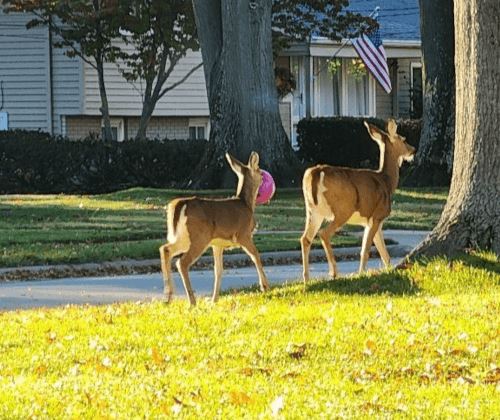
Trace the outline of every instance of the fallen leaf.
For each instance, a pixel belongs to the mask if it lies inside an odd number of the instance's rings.
[[[284,406],[284,400],[282,396],[278,396],[271,404],[271,411],[273,416],[277,416]]]
[[[246,393],[239,391],[231,391],[229,394],[230,402],[236,405],[246,405],[251,403],[252,401],[251,397],[246,394]]]
[[[300,359],[305,355],[305,351],[307,346],[306,343],[296,344],[292,343],[288,343],[286,350],[289,356],[295,359]]]

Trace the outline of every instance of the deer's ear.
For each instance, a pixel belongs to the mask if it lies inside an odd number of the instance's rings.
[[[252,169],[257,170],[259,167],[259,157],[258,153],[253,151],[250,155],[249,159],[248,164]]]
[[[226,158],[230,166],[234,172],[239,173],[241,172],[241,169],[243,165],[240,161],[235,158],[228,153],[225,154]]]
[[[376,127],[372,125],[365,121],[364,120],[364,124],[371,138],[375,141],[380,144],[381,142],[383,145],[383,137],[381,131]]]
[[[386,127],[386,129],[392,141],[392,138],[396,135],[397,131],[397,125],[395,120],[391,118],[392,119],[388,119]]]

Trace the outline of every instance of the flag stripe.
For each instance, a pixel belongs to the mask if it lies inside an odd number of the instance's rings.
[[[372,42],[368,39],[363,38],[363,45],[367,45],[366,46],[371,52],[377,61],[379,66],[380,67],[384,70],[387,71],[387,65],[385,57],[385,51],[380,51],[379,48],[375,47]]]
[[[384,76],[384,73],[373,59],[374,59],[373,55],[368,51],[365,50],[365,46],[362,44],[360,42],[357,46],[356,50],[367,66],[374,75],[377,80],[385,85],[389,84]]]
[[[385,90],[390,92],[391,88],[390,83],[385,75],[383,70],[375,63],[374,63],[372,59],[373,55],[372,55],[364,50],[363,45],[359,44],[355,44],[355,47],[358,53],[364,62],[375,77],[377,81],[381,84],[384,89]]]
[[[357,44],[358,48],[357,49],[358,53],[373,73],[375,72],[374,76],[383,86],[385,90],[390,89],[390,81],[388,75],[385,70],[385,68],[380,65],[380,60],[377,60],[377,54],[369,46],[369,42],[358,42]]]
[[[379,29],[376,30],[376,31],[368,36],[363,34],[358,38],[352,41],[352,43],[359,56],[377,81],[387,93],[391,93],[391,83],[385,51],[382,44],[380,36]]]

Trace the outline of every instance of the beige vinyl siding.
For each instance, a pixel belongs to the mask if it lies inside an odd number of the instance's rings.
[[[2,111],[8,112],[9,128],[14,129],[39,129],[50,133],[51,127],[50,80],[49,76],[48,55],[49,48],[48,39],[48,33],[46,28],[35,28],[27,31],[25,25],[30,20],[30,16],[25,14],[4,14],[0,9],[0,81],[3,85],[3,107]],[[2,100],[0,96],[0,105]]]
[[[156,107],[153,116],[209,116],[208,103],[203,69],[201,66],[188,80],[161,98]],[[141,93],[144,84],[137,82],[133,85],[125,81],[119,72],[116,65],[107,63],[105,67],[105,80],[111,116],[140,116],[142,108],[142,100]],[[95,69],[87,63],[84,63],[84,115],[100,115],[99,108],[101,103],[98,86],[97,74]],[[181,79],[188,71],[201,62],[201,52],[190,52],[177,65],[167,83],[169,85]]]

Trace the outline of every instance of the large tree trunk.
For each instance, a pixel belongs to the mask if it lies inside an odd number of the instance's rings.
[[[428,256],[443,254],[451,256],[471,248],[490,249],[499,254],[500,250],[500,149],[498,122],[500,118],[500,3],[496,0],[470,0],[466,2],[456,1],[454,13],[455,21],[456,106],[456,130],[453,173],[449,197],[439,223],[427,239],[414,250],[409,257]]]
[[[418,150],[411,174],[404,184],[414,186],[437,185],[449,185],[452,171],[453,157],[453,148],[455,121],[455,89],[453,0],[444,0],[437,2],[433,0],[419,0],[422,43],[423,67],[423,126]]]
[[[211,118],[211,130],[207,151],[191,177],[190,186],[196,188],[219,187],[227,187],[235,185],[235,178],[224,159],[225,152],[229,152],[246,162],[251,151],[257,151],[260,155],[260,167],[271,172],[278,185],[297,186],[301,168],[283,128],[279,113],[277,93],[274,80],[271,35],[271,12],[272,0],[251,1],[247,0],[194,0],[194,9],[204,65]]]

